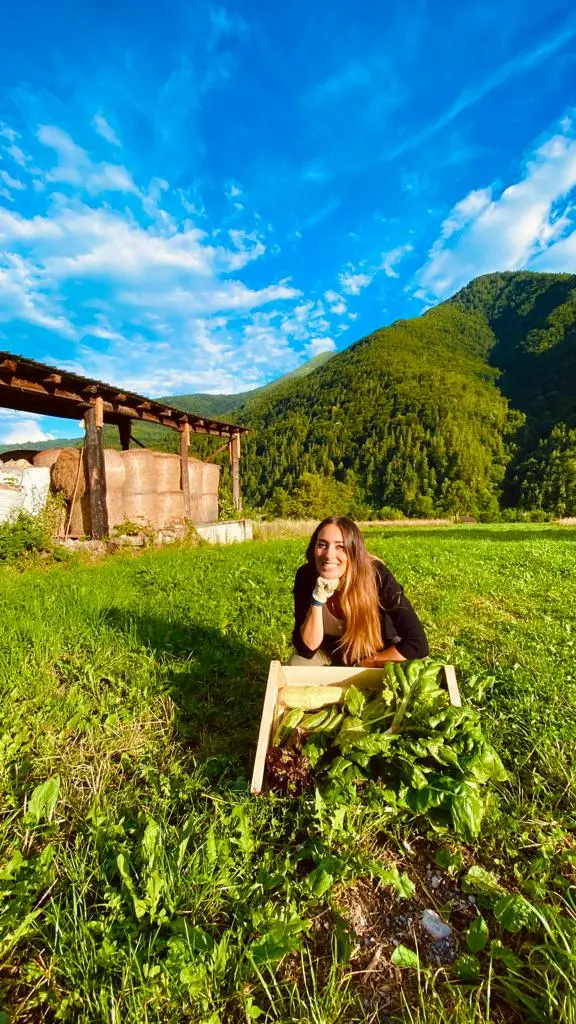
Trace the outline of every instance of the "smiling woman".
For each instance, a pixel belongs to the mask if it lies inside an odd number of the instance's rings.
[[[346,517],[329,517],[321,522],[312,535],[306,553],[306,564],[298,569],[294,584],[295,624],[292,638],[296,653],[292,656],[291,664],[359,664],[366,667],[379,667],[390,661],[399,662],[428,656],[428,644],[423,628],[403,589],[386,566],[367,551],[363,538],[356,524]]]

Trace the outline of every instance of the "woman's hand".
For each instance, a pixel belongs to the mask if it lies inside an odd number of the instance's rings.
[[[357,663],[358,667],[375,668],[379,668],[390,662],[403,662],[407,660],[398,650],[394,645],[377,652],[372,656],[364,659]]]
[[[323,605],[335,593],[339,586],[340,582],[340,578],[329,579],[319,576],[316,583],[312,596],[315,602]]]

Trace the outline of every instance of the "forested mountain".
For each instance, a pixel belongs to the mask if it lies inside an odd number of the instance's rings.
[[[166,397],[161,400],[185,411],[201,416],[230,420],[229,413],[238,409],[247,402],[264,392],[268,392],[283,383],[306,376],[333,357],[334,352],[322,352],[296,369],[278,378],[259,388],[244,392],[231,395],[223,394],[209,394],[201,393]]]
[[[332,495],[362,513],[391,506],[409,514],[456,512],[490,516],[500,507],[540,508],[561,515],[576,515],[576,275],[523,273],[495,273],[478,278],[447,302],[414,320],[400,321],[359,341],[295,387],[289,383],[268,396],[256,396],[239,409],[239,420],[254,429],[247,442],[243,471],[244,489],[249,501],[280,513],[290,511],[295,493],[302,504],[319,484],[310,474],[340,481],[341,491]]]
[[[494,273],[476,279],[446,302],[417,318],[397,322],[362,339],[332,358],[325,354],[295,373],[242,396],[180,396],[168,400],[188,410],[247,425],[252,430],[244,441],[241,468],[242,492],[250,507],[266,507],[273,515],[316,514],[324,508],[359,516],[399,510],[405,514],[464,513],[490,518],[504,507],[544,510],[559,515],[576,515],[576,274]],[[172,431],[136,424],[134,434],[148,445],[175,451],[179,440]],[[217,449],[221,440],[193,435],[192,452],[203,458]],[[218,457],[223,467],[223,491],[229,486],[226,453]],[[106,427],[106,444],[118,444],[116,431]],[[200,399],[213,400],[214,405],[201,406]]]
[[[488,274],[477,279],[448,301],[483,316],[494,334],[495,342],[490,353],[490,363],[500,369],[499,387],[512,406],[522,411],[526,417],[524,427],[518,434],[518,450],[508,466],[504,486],[504,500],[511,506],[540,507],[562,514],[576,514],[576,275],[520,273]]]

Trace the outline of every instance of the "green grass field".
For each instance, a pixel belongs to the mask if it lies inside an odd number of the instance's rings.
[[[434,654],[456,666],[463,697],[481,710],[484,730],[501,755],[511,778],[492,795],[480,840],[468,847],[422,820],[407,820],[359,800],[328,814],[321,799],[250,798],[247,792],[269,661],[290,655],[292,579],[304,552],[305,540],[271,541],[220,549],[182,547],[109,557],[106,562],[0,569],[1,632],[0,637],[0,1022],[189,1022],[225,1024],[248,1021],[335,1024],[340,1021],[576,1022],[576,528],[515,525],[369,531],[367,542],[401,580],[425,624]],[[433,956],[417,925],[423,908],[436,909],[452,926],[457,963]],[[506,892],[525,913],[511,922],[493,908]]]

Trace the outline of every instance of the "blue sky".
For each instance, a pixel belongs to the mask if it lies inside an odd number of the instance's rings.
[[[236,3],[71,3],[49,4],[32,1],[4,9],[0,67],[0,347],[149,395],[241,391],[264,384],[321,351],[341,349],[379,326],[422,312],[479,274],[500,269],[576,270],[576,14],[569,3],[398,3]],[[80,432],[76,424],[0,410],[0,442],[14,442]]]

